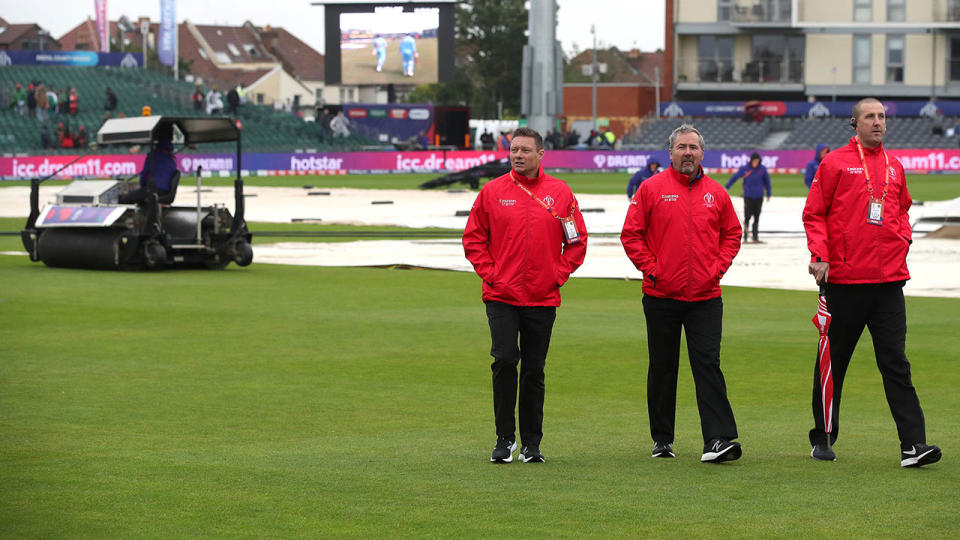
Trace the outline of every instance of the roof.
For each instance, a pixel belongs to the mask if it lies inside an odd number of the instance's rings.
[[[267,49],[282,62],[285,70],[302,81],[324,81],[324,56],[284,28],[274,28],[266,27],[259,29],[262,40]]]
[[[639,84],[655,82],[655,68],[660,67],[661,80],[663,76],[663,51],[658,51],[651,53],[645,53],[635,49],[627,52],[622,52],[615,47],[607,49],[597,49],[597,62],[606,64],[607,72],[598,74],[598,83],[627,83],[634,82]],[[583,74],[581,66],[590,65],[592,61],[592,50],[584,50],[569,61],[564,73],[564,83],[570,83],[591,82],[592,77]]]
[[[85,43],[89,46],[87,50],[99,51],[99,35],[95,20],[89,17],[87,19],[68,31],[59,38],[63,50],[77,50],[78,43]],[[123,35],[130,41],[131,45],[139,47],[142,37],[139,31],[134,32],[124,32]],[[112,41],[120,30],[117,21],[109,21],[109,36]],[[159,23],[150,23],[151,33],[157,34]],[[134,25],[139,29],[139,25],[133,20]],[[80,38],[85,37],[86,41]]]
[[[0,34],[0,48],[6,49],[10,49],[12,45],[15,45],[17,41],[34,30],[38,32],[43,31],[41,27],[35,23],[13,24],[2,21],[1,27],[5,29]]]
[[[229,26],[194,25],[197,30],[213,51],[218,54],[218,62],[222,64],[239,63],[255,63],[275,61],[262,45],[259,39],[250,29],[245,26],[236,27]]]

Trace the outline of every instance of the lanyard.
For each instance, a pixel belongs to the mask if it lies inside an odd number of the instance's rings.
[[[874,200],[873,193],[873,189],[862,146],[858,137],[856,137],[857,147],[858,149],[866,180],[867,190],[870,200]],[[881,204],[884,201],[887,191],[889,179],[889,159],[887,154],[884,150],[883,152],[886,163],[884,170],[884,180],[880,199]]]
[[[511,178],[516,185],[525,192],[535,201],[548,211],[554,218],[558,219],[562,219],[553,208],[549,206],[536,196],[527,188],[523,184],[519,182],[515,175],[513,170],[511,168],[510,174]]]

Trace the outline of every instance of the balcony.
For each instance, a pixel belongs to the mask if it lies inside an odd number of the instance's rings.
[[[960,23],[960,0],[934,0],[933,11],[933,23]]]
[[[731,59],[701,59],[686,62],[681,58],[678,63],[678,84],[688,84],[733,86],[748,84],[752,85],[756,84],[774,87],[778,85],[803,85],[804,62],[800,60],[751,60],[738,63]]]
[[[732,5],[730,22],[736,26],[771,27],[789,27],[791,23],[791,0],[736,0]]]

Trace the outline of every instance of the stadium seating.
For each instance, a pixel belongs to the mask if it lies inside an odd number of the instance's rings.
[[[104,108],[106,87],[110,86],[118,97],[118,106],[113,116],[139,116],[144,105],[150,106],[154,115],[196,116],[190,97],[195,88],[192,83],[175,81],[164,75],[146,70],[134,69],[33,66],[5,66],[0,72],[0,88],[4,89],[5,99],[9,99],[16,82],[26,87],[31,81],[42,81],[49,89],[76,88],[79,99],[77,116],[51,114],[47,122],[49,132],[53,137],[58,123],[63,122],[73,131],[83,123],[92,142],[98,127],[107,116]],[[238,117],[243,126],[243,147],[245,152],[291,152],[297,150],[348,151],[380,144],[355,133],[348,138],[322,139],[320,124],[305,122],[291,114],[248,103],[239,108]],[[42,149],[40,139],[41,127],[35,117],[19,115],[5,103],[0,115],[0,154],[77,154],[79,149]],[[201,153],[234,152],[236,147],[231,143],[205,144],[195,151]],[[94,153],[115,153],[126,149],[106,147],[95,149]]]
[[[884,144],[888,148],[957,148],[958,138],[932,134],[930,119],[925,117],[889,117],[887,125],[888,129]],[[791,134],[780,147],[784,149],[809,149],[822,142],[833,148],[846,144],[854,133],[849,126],[849,120],[845,118],[809,118],[797,122]],[[954,121],[950,118],[946,125],[954,125]]]
[[[702,131],[708,149],[812,149],[819,143],[825,143],[834,148],[845,145],[854,133],[849,126],[849,119],[836,117],[814,118],[767,117],[760,123],[747,123],[737,118],[664,118],[646,123],[641,130],[624,139],[622,148],[648,150],[665,149],[670,133],[682,123],[690,123]],[[890,117],[888,121],[888,130],[884,143],[887,148],[956,148],[960,139],[956,136],[949,137],[932,133],[930,119],[925,117]],[[789,134],[785,139],[771,147],[766,139],[773,133]],[[946,126],[955,126],[958,119],[948,118],[945,122]]]
[[[740,119],[720,118],[663,118],[649,123],[639,133],[624,141],[624,147],[646,150],[658,150],[666,148],[669,136],[675,128],[685,123],[691,124],[698,128],[704,136],[705,146],[709,149],[731,149],[756,148],[763,142],[772,127],[769,122],[744,122]]]

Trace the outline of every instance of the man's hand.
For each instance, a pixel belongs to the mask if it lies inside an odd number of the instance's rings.
[[[819,284],[828,282],[829,263],[825,262],[811,262],[808,267],[808,273],[814,276],[816,283]]]

